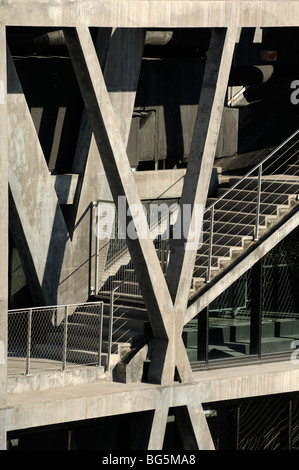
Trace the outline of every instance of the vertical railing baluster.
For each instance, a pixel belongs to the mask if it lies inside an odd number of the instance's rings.
[[[212,257],[213,245],[213,241],[214,221],[214,204],[211,208],[210,223],[210,229],[209,248],[208,260],[207,277],[206,282],[208,283],[210,282],[211,274]]]
[[[258,174],[257,193],[257,197],[256,216],[255,227],[254,240],[257,241],[259,237],[259,231],[260,211],[261,191],[262,171],[262,165],[260,165],[258,169]]]
[[[64,327],[63,346],[63,355],[62,366],[62,370],[65,370],[66,368],[67,354],[67,338],[68,320],[68,307],[66,304],[65,308],[64,323]]]
[[[100,305],[99,322],[99,335],[98,354],[98,366],[101,366],[102,360],[101,362],[102,354],[102,348],[103,330],[103,301]]]
[[[107,370],[110,370],[110,365],[111,355],[112,345],[113,325],[114,302],[114,291],[113,289],[110,293],[110,309],[109,322],[108,341],[108,346],[107,365]]]
[[[95,295],[99,294],[98,293],[98,280],[99,260],[99,230],[98,211],[98,206],[96,202],[94,202],[94,206],[96,211],[95,219],[96,223],[95,238]]]
[[[30,366],[31,348],[32,328],[32,308],[30,308],[28,312],[28,318],[27,337],[27,344],[26,363],[26,375],[29,375],[30,371]]]

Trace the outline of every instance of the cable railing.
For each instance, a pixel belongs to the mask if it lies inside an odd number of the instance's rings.
[[[104,302],[49,306],[18,309],[8,311],[8,375],[18,375],[23,374],[27,375],[48,370],[65,370],[79,366],[102,365],[106,357],[103,346],[105,338],[103,326]]]
[[[242,177],[238,179],[232,186],[225,191],[204,210],[204,224],[203,228],[205,245],[200,254],[207,256],[207,267],[200,271],[201,276],[205,270],[205,279],[207,283],[211,280],[213,265],[217,264],[216,256],[221,256],[224,247],[236,247],[241,236],[254,241],[259,239],[260,231],[270,218],[277,215],[277,210],[288,204],[290,195],[294,189],[299,191],[298,180],[296,180],[297,170],[291,174],[286,173],[287,166],[294,163],[299,151],[299,141],[298,137],[299,129]],[[266,185],[265,190],[262,185]]]

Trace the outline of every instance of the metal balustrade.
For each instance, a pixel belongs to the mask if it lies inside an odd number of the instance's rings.
[[[239,236],[256,241],[260,238],[261,227],[266,226],[266,221],[277,215],[277,211],[290,203],[289,195],[295,200],[299,191],[299,180],[295,177],[299,175],[299,167],[292,172],[288,172],[288,165],[295,163],[299,150],[299,141],[298,136],[299,130],[297,130],[279,146],[271,152],[241,178],[236,177],[237,181],[204,210],[204,225],[203,230],[207,235],[206,239],[208,247],[201,251],[201,255],[207,255],[207,263],[205,281],[210,282],[213,268],[213,258],[222,254],[223,247],[236,248],[235,240]],[[266,189],[263,189],[263,183],[266,183]]]
[[[78,366],[99,365],[103,364],[106,353],[103,347],[105,341],[103,323],[104,306],[103,302],[50,306],[12,310],[8,310],[8,375],[23,374],[27,375],[45,370],[64,370]]]

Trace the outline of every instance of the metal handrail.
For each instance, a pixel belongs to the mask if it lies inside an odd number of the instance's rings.
[[[239,180],[235,183],[224,193],[215,201],[211,204],[204,210],[204,214],[210,210],[212,206],[215,206],[219,201],[223,199],[242,182],[247,178],[254,172],[259,169],[259,167],[263,166],[263,164],[271,158],[294,137],[299,133],[299,129],[298,129],[281,144],[269,154],[260,162],[257,164],[250,170]]]
[[[95,307],[100,307],[100,311],[96,313],[99,315],[98,337],[97,360],[97,366],[101,365],[102,354],[103,330],[103,310],[104,304],[101,300],[100,302],[87,302],[72,304],[66,304],[46,306],[24,308],[8,310],[8,315],[28,314],[27,323],[27,330],[25,338],[26,342],[25,351],[26,364],[25,369],[25,375],[29,375],[31,372],[32,350],[33,318],[34,312],[41,313],[46,313],[49,311],[57,312],[59,309],[63,310],[63,318],[64,322],[63,327],[63,333],[61,349],[61,370],[66,370],[67,364],[67,353],[68,331],[68,319],[70,310],[76,311],[78,307],[86,308]],[[42,324],[40,328],[44,327]],[[57,326],[55,321],[55,326]]]
[[[206,277],[206,283],[210,282],[213,247],[214,226],[214,215],[215,207],[221,200],[226,199],[229,194],[251,175],[256,171],[258,171],[257,182],[257,186],[256,213],[254,235],[254,241],[257,241],[259,237],[259,232],[258,234],[260,219],[261,191],[263,165],[271,158],[282,148],[289,142],[299,133],[299,128],[281,144],[269,154],[264,158],[250,170],[241,178],[237,181],[215,201],[211,204],[205,209],[204,214],[210,211],[211,212],[210,221],[210,236],[208,252],[208,265]]]

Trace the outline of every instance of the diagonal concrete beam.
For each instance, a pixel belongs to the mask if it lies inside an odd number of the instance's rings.
[[[75,203],[67,215],[68,227],[66,226],[46,163],[14,65],[9,53],[8,71],[9,75],[9,106],[10,164],[9,168],[11,193],[12,193],[10,208],[14,222],[12,226],[14,237],[23,260],[34,301],[38,305],[85,301],[89,294],[90,271],[92,263],[88,260],[89,250],[86,241],[91,237],[90,222],[90,202],[98,198],[102,174],[98,169],[101,164],[101,160],[93,140],[90,146],[91,133],[84,132],[83,145],[79,145],[78,152],[81,168],[75,162],[75,172],[80,172],[82,177],[78,186]],[[130,41],[125,41],[126,30],[108,50],[111,32],[103,29],[97,38],[98,56],[103,69],[109,55],[111,64],[116,57],[117,47],[122,40],[123,51],[131,45],[134,37],[138,41],[137,54],[133,57],[141,61],[145,32],[141,30],[129,32]],[[120,122],[130,123],[135,95],[134,91],[139,72],[136,64],[136,77],[130,91],[130,99],[125,100],[128,107],[116,110],[127,114],[118,114]],[[82,164],[84,153],[81,147],[89,149],[86,164]],[[113,73],[113,64],[106,78],[109,82]],[[71,238],[68,232],[71,226]]]
[[[187,406],[192,428],[194,432],[196,442],[199,450],[215,450],[215,447],[203,409],[201,403],[196,404],[190,400]]]
[[[125,29],[99,28],[95,44],[96,51],[104,76],[111,103],[115,113],[118,117],[117,122],[125,147],[127,146],[134,105],[142,58],[146,33],[146,29]],[[93,199],[101,199],[108,200],[111,195],[108,185],[104,183],[105,175],[102,169],[102,164],[92,132],[86,111],[84,108],[76,152],[73,165],[73,172],[79,174],[79,183],[76,190],[74,205],[71,209],[74,227],[76,223],[75,217],[80,217],[81,210],[79,206],[86,207],[86,201]],[[97,195],[90,194],[90,180],[94,185],[97,178]]]
[[[115,204],[118,206],[118,196],[125,196],[127,207],[131,210],[134,206],[141,209],[141,203],[122,139],[116,121],[116,117],[111,103],[88,29],[82,27],[65,31],[65,37],[87,111]],[[158,366],[154,374],[155,381],[169,383],[173,383],[175,366],[184,373],[185,380],[190,380],[192,376],[191,368],[186,354],[182,354],[180,358],[176,353],[178,346],[181,351],[185,351],[181,337],[183,316],[181,311],[179,319],[175,313],[164,276],[151,238],[146,217],[140,209],[138,213],[133,212],[126,222],[133,223],[137,235],[135,239],[129,236],[127,238],[127,243],[149,316],[154,334],[157,339],[155,352],[159,351],[152,360],[151,366],[157,362]]]
[[[239,37],[239,28],[213,29],[210,43],[198,109],[186,172],[180,205],[182,214],[184,214],[184,206],[191,207],[192,213],[190,222],[184,225],[184,236],[173,240],[171,254],[167,274],[167,281],[173,301],[182,308],[186,308],[197,250],[200,239],[201,225],[203,210],[205,206],[211,177],[218,138],[224,102],[235,45]],[[188,242],[187,249],[184,243]],[[195,233],[191,232],[195,229]]]
[[[89,293],[87,286],[98,288],[99,268],[94,261],[98,253],[101,258],[101,265],[104,265],[110,240],[98,240],[98,244],[91,244],[91,257],[87,251],[84,268],[76,256],[79,246],[81,252],[86,239],[91,238],[95,242],[95,232],[88,230],[87,224],[79,223],[91,201],[102,200],[112,201],[111,193],[102,162],[90,124],[86,110],[84,109],[78,143],[73,166],[73,172],[79,174],[79,178],[75,196],[74,204],[68,208],[68,225],[73,238],[67,243],[62,269],[63,273],[59,289],[59,297],[62,303],[72,302],[74,298],[78,299],[79,292],[75,286],[82,285],[81,295],[87,297]],[[115,123],[119,130],[124,145],[126,149],[133,111],[143,52],[146,31],[139,29],[113,29],[100,28],[95,41],[95,50],[104,78],[113,110],[116,117]],[[93,220],[93,229],[96,225],[96,220]],[[90,277],[87,269],[90,264]]]
[[[117,123],[117,119],[107,92],[105,81],[98,61],[89,31],[87,27],[80,27],[76,29],[68,29],[64,31],[67,44],[79,84],[95,139],[99,150],[114,201],[117,208],[119,196],[125,196],[127,207],[141,207],[141,203]],[[153,242],[150,238],[149,229],[146,218],[143,212],[138,214],[133,214],[130,218],[136,230],[137,236],[135,240],[127,237],[128,246],[144,297],[145,302],[151,313],[152,324],[155,334],[159,337],[167,339],[166,331],[171,325],[171,311],[172,304],[160,265]],[[162,315],[161,304],[168,310],[168,314]]]
[[[13,216],[18,217],[22,232],[17,224],[12,224],[11,228],[20,254],[25,261],[26,277],[32,281],[29,285],[33,298],[37,305],[46,303],[52,305],[57,303],[56,290],[59,280],[59,272],[68,235],[67,230],[53,183],[50,178],[48,169],[24,95],[11,57],[8,50],[7,68],[8,84],[7,106],[8,114],[8,133],[9,185],[13,200],[10,209]],[[55,256],[49,257],[49,248],[51,244]]]

